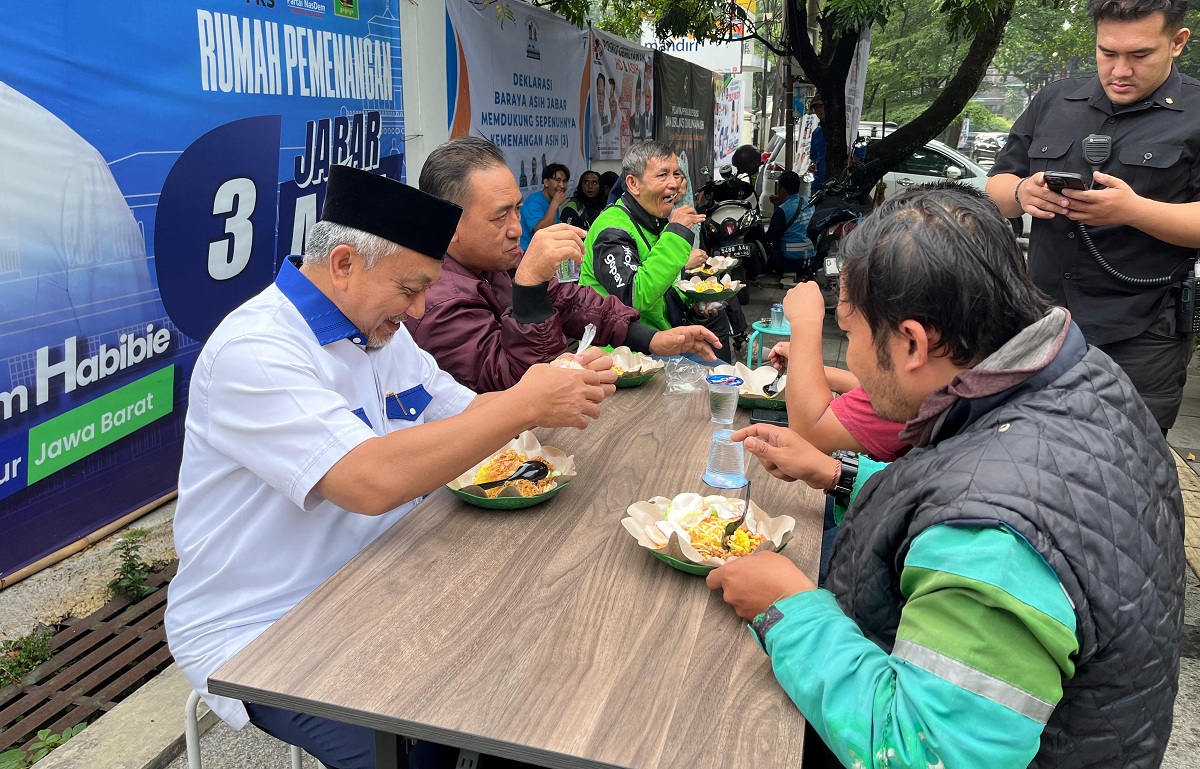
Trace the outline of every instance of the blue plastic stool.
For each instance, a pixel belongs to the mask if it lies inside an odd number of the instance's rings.
[[[764,337],[780,337],[780,341],[790,339],[790,326],[785,319],[782,326],[777,328],[772,326],[767,318],[752,323],[753,330],[747,345],[747,365],[752,371],[765,363],[762,351],[765,343]],[[771,346],[777,341],[772,339]]]

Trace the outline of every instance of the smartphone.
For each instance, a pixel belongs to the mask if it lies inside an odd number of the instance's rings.
[[[1075,173],[1056,171],[1046,171],[1042,177],[1047,187],[1056,192],[1060,192],[1064,189],[1081,190],[1086,190],[1089,186],[1082,175]]]
[[[786,410],[756,408],[751,411],[750,423],[764,423],[784,427],[788,427],[788,420]]]

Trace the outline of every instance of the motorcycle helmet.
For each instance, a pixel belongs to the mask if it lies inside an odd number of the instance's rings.
[[[758,171],[762,164],[762,159],[760,151],[753,144],[746,144],[737,148],[733,154],[732,159],[732,163],[736,167],[739,174],[743,174],[752,175]]]

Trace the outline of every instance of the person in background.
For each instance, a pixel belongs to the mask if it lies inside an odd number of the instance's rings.
[[[1086,337],[1122,366],[1155,416],[1164,435],[1179,413],[1195,336],[1177,319],[1183,280],[1194,266],[1200,241],[1200,81],[1180,73],[1175,63],[1191,33],[1183,26],[1188,0],[1092,0],[1086,8],[1095,25],[1097,74],[1085,80],[1061,80],[1042,89],[1017,121],[991,169],[986,189],[1007,217],[1032,216],[1027,263],[1034,283],[1060,305],[1069,309]],[[1087,190],[1051,189],[1042,172],[1071,171],[1084,178]],[[1090,133],[1112,141],[1107,160],[1089,164],[1083,142]]]
[[[612,206],[619,200],[625,191],[624,179],[619,176],[614,181],[609,190],[606,200],[606,206]]]
[[[1088,346],[1066,310],[1052,305],[1029,280],[1022,252],[1005,218],[979,192],[952,183],[906,190],[883,204],[844,240],[839,324],[848,334],[847,362],[881,417],[905,423],[914,451],[867,478],[851,458],[825,454],[786,429],[757,424],[734,434],[778,479],[797,479],[849,503],[823,590],[779,553],[759,553],[732,561],[708,574],[708,583],[746,619],[771,659],[776,677],[828,749],[823,765],[988,767],[1069,766],[1158,767],[1168,743],[1178,682],[1184,587],[1183,508],[1176,466],[1149,410],[1119,367],[1100,349]]]
[[[769,255],[768,270],[780,275],[791,272],[815,274],[812,263],[816,258],[814,247],[807,235],[807,229],[814,210],[808,203],[808,198],[800,194],[801,180],[798,174],[792,171],[785,171],[779,176],[778,185],[784,197],[776,206],[765,237]]]
[[[619,180],[619,174],[612,171],[608,171],[600,174],[601,191],[601,195],[606,205],[612,205],[609,197],[612,190]]]
[[[824,180],[826,167],[826,143],[823,130],[824,104],[822,96],[816,95],[810,103],[810,109],[817,117],[818,123],[814,130],[811,138],[810,153],[810,170],[813,174],[813,180],[810,184],[810,190],[814,192],[819,189]]]
[[[562,223],[573,225],[587,231],[605,206],[605,199],[601,194],[601,177],[597,172],[588,170],[581,174],[575,193],[565,202],[560,212],[560,219]]]
[[[541,176],[543,188],[527,196],[520,210],[521,237],[519,246],[523,249],[528,248],[530,240],[535,232],[556,223],[559,210],[566,199],[566,191],[570,178],[570,172],[564,165],[557,163],[543,164]]]
[[[463,207],[463,216],[447,248],[442,278],[429,289],[424,316],[409,318],[407,325],[417,343],[461,383],[478,392],[502,390],[519,380],[531,365],[550,361],[567,350],[568,338],[578,339],[589,322],[597,327],[595,342],[600,345],[626,345],[636,351],[666,356],[691,353],[709,361],[716,359],[710,345],[720,346],[715,336],[701,326],[655,329],[639,321],[639,313],[613,297],[602,297],[593,290],[554,277],[562,264],[578,263],[583,253],[583,231],[568,224],[551,225],[535,234],[523,255],[518,243],[520,194],[500,148],[482,138],[468,137],[445,143],[434,150],[424,164],[419,183],[422,190]]]
[[[772,365],[787,372],[786,396],[789,429],[824,453],[845,450],[867,455],[883,463],[892,462],[905,454],[912,445],[899,437],[904,428],[904,423],[882,418],[876,413],[858,378],[848,371],[824,365],[822,342],[825,313],[824,299],[816,282],[809,281],[797,284],[784,296],[783,309],[791,331],[790,341],[777,343],[770,353]]]
[[[238,730],[248,723],[307,752],[332,769],[371,769],[376,765],[373,730],[295,712],[211,695],[207,680],[219,668],[436,489],[490,455],[521,431],[538,426],[583,428],[600,415],[599,403],[615,390],[611,360],[598,351],[585,353],[585,371],[535,365],[510,390],[479,396],[458,384],[412,341],[402,322],[423,313],[426,293],[442,273],[441,257],[460,220],[458,207],[381,176],[346,166],[331,167],[321,217],[309,233],[302,265],[285,262],[275,282],[228,315],[204,344],[191,377],[174,533],[180,566],[170,585],[165,623],[171,653],[190,683],[218,716]],[[424,743],[408,756],[410,769],[455,766],[433,756],[458,751]]]

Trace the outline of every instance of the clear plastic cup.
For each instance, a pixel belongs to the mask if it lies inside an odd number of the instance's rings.
[[[731,441],[732,430],[720,429],[713,432],[706,469],[702,479],[705,484],[716,489],[740,489],[748,484],[745,474],[743,443]]]
[[[781,303],[776,303],[771,308],[770,327],[774,329],[782,329],[786,323],[783,307]]]
[[[717,374],[707,377],[706,381],[709,388],[711,421],[718,424],[727,425],[733,424],[736,411],[739,390],[743,382],[742,378],[726,374]]]

